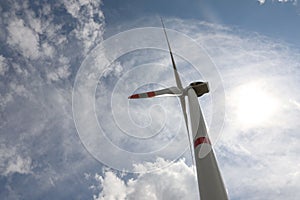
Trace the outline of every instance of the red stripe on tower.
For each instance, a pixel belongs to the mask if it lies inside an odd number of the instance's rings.
[[[194,148],[195,148],[199,145],[203,143],[211,144],[211,143],[208,137],[201,137],[197,138],[194,142]]]
[[[133,95],[132,95],[128,98],[131,99],[139,98],[139,94],[135,94]]]
[[[150,97],[154,97],[155,96],[155,92],[147,92],[147,96]]]

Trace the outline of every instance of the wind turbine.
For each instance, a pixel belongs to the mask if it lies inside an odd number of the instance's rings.
[[[199,192],[200,192],[200,200],[224,200],[228,199],[227,193],[221,175],[209,137],[207,131],[204,119],[198,100],[199,97],[209,92],[208,82],[192,82],[188,87],[183,88],[177,69],[164,24],[162,18],[161,20],[162,24],[172,62],[175,79],[177,87],[172,87],[164,89],[142,93],[132,95],[128,97],[129,99],[150,98],[165,95],[179,97],[186,126],[188,135],[191,153],[195,160]],[[188,100],[191,127],[188,129],[188,122],[185,96]],[[193,145],[190,143],[193,138]],[[190,137],[189,130],[192,132]],[[193,154],[193,149],[194,151],[194,157]]]

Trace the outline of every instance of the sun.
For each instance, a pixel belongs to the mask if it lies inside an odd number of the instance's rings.
[[[259,82],[248,83],[240,86],[234,91],[234,104],[236,117],[239,124],[245,126],[249,127],[258,126],[263,126],[267,122],[271,121],[272,117],[275,113],[278,107],[278,102],[276,98]]]

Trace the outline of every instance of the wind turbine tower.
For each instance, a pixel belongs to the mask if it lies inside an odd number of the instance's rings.
[[[195,159],[198,186],[201,200],[227,200],[228,198],[227,194],[213,149],[210,141],[205,122],[198,100],[199,97],[209,92],[209,87],[207,82],[194,82],[184,88],[183,87],[178,73],[173,55],[167,35],[167,33],[163,21],[161,20],[169,51],[175,77],[176,87],[171,87],[165,89],[130,95],[129,99],[150,98],[167,94],[172,96],[179,97],[184,117],[191,150],[192,154],[192,159]],[[188,127],[188,122],[186,104],[186,98],[187,96],[191,128]]]

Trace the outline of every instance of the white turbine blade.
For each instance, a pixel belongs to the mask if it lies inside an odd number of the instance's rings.
[[[161,21],[163,28],[164,32],[167,42],[169,51],[171,58],[173,68],[175,77],[176,84],[178,88],[182,90],[183,89],[181,81],[178,73],[177,70],[175,62],[172,51],[171,50],[170,44],[168,39],[164,24],[162,19],[161,17]]]
[[[182,110],[184,117],[187,133],[189,143],[189,147],[191,155],[192,163],[194,164],[193,148],[192,147],[192,140],[191,136],[192,137],[189,131],[188,124],[188,120],[187,116],[186,107],[185,96],[180,96],[180,101]]]
[[[188,92],[189,109],[193,135],[195,139],[194,140],[194,150],[196,165],[198,184],[200,195],[200,200],[212,200],[210,199],[226,200],[228,199],[226,190],[223,182],[213,150],[208,136],[206,127],[205,123],[199,104],[197,96],[193,88],[189,88],[187,94]]]
[[[201,111],[199,105],[198,98],[195,92],[191,87],[190,89],[188,89],[188,97],[189,107],[190,115],[191,125],[193,139],[196,136],[200,121],[200,113]],[[207,132],[204,123],[205,133]]]
[[[135,94],[132,95],[127,98],[131,99],[148,98],[162,96],[162,95],[167,96],[165,95],[174,96],[179,96],[183,93],[176,87],[172,87],[168,88],[160,90],[152,91],[143,93]]]

